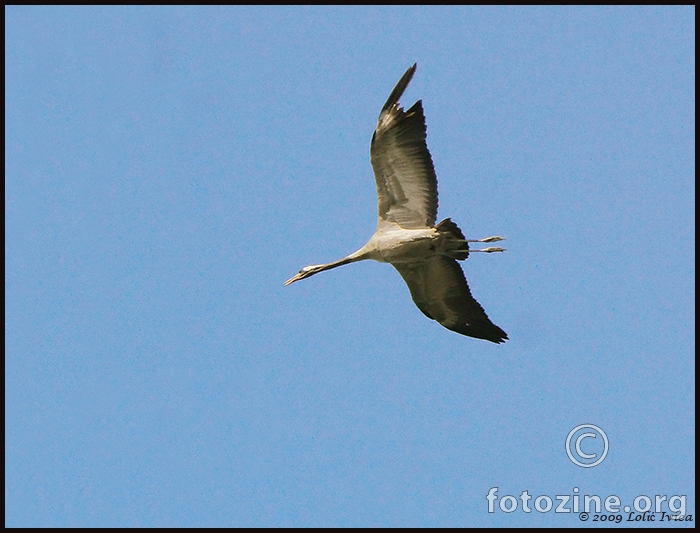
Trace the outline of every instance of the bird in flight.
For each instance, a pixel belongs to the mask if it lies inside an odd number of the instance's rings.
[[[498,236],[481,239],[466,239],[457,225],[449,217],[436,225],[438,202],[437,179],[432,160],[426,144],[426,125],[421,99],[405,112],[398,104],[417,68],[415,63],[405,73],[394,88],[379,115],[378,124],[371,141],[370,158],[375,176],[378,199],[378,223],[376,231],[365,245],[357,251],[340,260],[326,264],[306,266],[297,274],[285,282],[285,286],[327,270],[358,261],[369,259],[392,264],[404,279],[417,306],[427,317],[460,334],[501,344],[508,339],[507,334],[490,320],[481,306],[472,296],[462,269],[457,261],[466,260],[471,252],[504,252],[504,248],[492,247],[470,250],[469,243],[493,243],[504,239]]]

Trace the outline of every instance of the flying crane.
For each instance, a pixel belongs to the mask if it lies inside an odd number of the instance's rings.
[[[501,344],[508,339],[507,334],[490,320],[481,306],[472,296],[462,269],[457,261],[465,261],[472,252],[494,253],[506,251],[498,246],[470,250],[469,243],[494,243],[505,239],[496,236],[480,239],[466,239],[457,225],[448,218],[435,225],[438,203],[437,179],[430,153],[427,148],[425,119],[421,99],[405,112],[399,105],[399,101],[417,69],[415,63],[405,73],[394,88],[379,115],[378,124],[371,141],[370,158],[375,176],[378,199],[378,223],[376,231],[362,248],[342,259],[326,264],[306,266],[297,274],[285,282],[285,286],[327,270],[366,259],[389,263],[396,268],[407,284],[414,302],[427,317],[460,334]]]

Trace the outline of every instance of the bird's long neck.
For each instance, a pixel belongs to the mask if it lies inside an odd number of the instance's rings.
[[[346,257],[336,261],[324,265],[317,271],[319,272],[332,269],[340,266],[363,260],[369,258],[367,252],[364,247],[359,250],[351,254]]]

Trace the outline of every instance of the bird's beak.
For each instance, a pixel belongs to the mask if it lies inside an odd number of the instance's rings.
[[[284,282],[284,286],[287,286],[301,279],[302,279],[302,274],[301,272]]]

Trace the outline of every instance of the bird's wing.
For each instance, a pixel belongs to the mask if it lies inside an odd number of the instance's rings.
[[[408,285],[413,300],[417,306],[426,316],[437,321],[445,327],[449,329],[467,336],[488,340],[495,343],[501,343],[509,338],[501,328],[492,323],[481,306],[472,296],[463,272],[456,260],[443,256],[434,256],[424,261],[407,263],[397,263],[393,264]]]
[[[370,157],[376,180],[378,199],[379,221],[393,222],[406,229],[415,229],[433,227],[436,220],[438,202],[437,179],[432,160],[426,144],[426,127],[422,104],[419,99],[406,113],[398,104],[399,100],[412,78],[416,68],[415,63],[403,76],[394,89],[383,107],[378,120],[378,125],[371,140]]]

